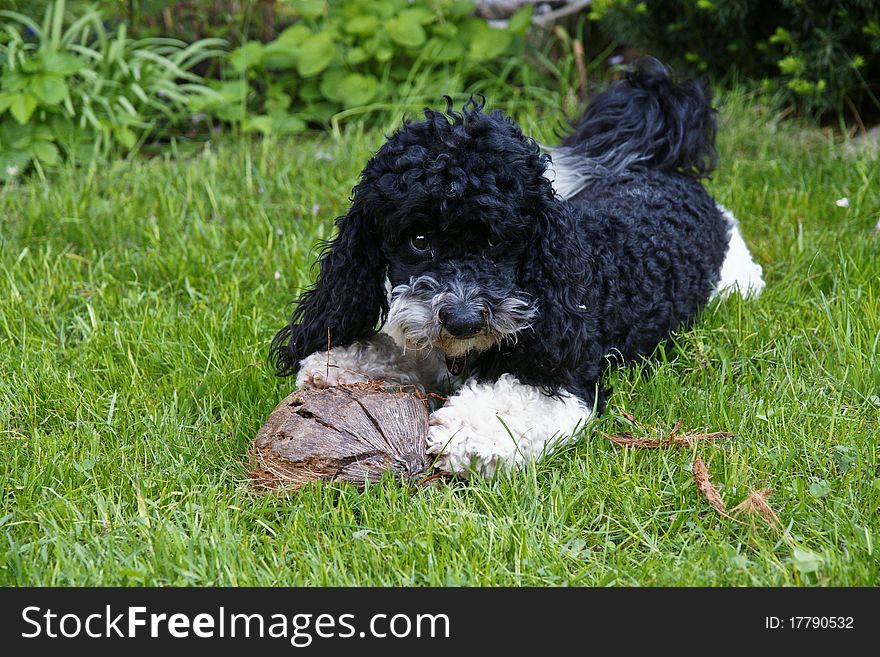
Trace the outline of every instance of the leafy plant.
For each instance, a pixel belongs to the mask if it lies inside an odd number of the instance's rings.
[[[201,108],[248,131],[283,133],[302,131],[309,124],[325,125],[374,111],[391,109],[419,97],[435,103],[443,94],[462,91],[507,69],[504,84],[509,84],[513,73],[532,65],[519,58],[525,50],[524,34],[529,24],[532,10],[530,6],[516,13],[505,28],[493,28],[485,21],[472,16],[475,3],[461,0],[397,0],[325,2],[321,0],[291,0],[298,19],[270,43],[247,42],[229,54],[226,81],[215,85],[220,97],[202,100]]]
[[[0,17],[8,19],[0,38],[0,180],[13,178],[32,164],[54,166],[64,154],[75,161],[135,148],[163,126],[188,116],[194,99],[215,95],[191,69],[198,63],[221,52],[222,40],[208,39],[188,45],[170,38],[129,39],[123,24],[113,34],[108,33],[97,11],[88,10],[65,27],[65,1],[59,0],[49,5],[41,25],[18,12],[0,11]]]
[[[189,43],[207,37],[221,38],[236,44],[251,38],[269,40],[274,36],[278,25],[285,26],[290,5],[284,0],[67,0],[67,11],[77,14],[96,8],[111,28],[126,22],[130,36],[136,38],[155,36],[172,36]],[[55,0],[4,0],[3,7],[32,16],[43,15],[47,6],[52,4]]]

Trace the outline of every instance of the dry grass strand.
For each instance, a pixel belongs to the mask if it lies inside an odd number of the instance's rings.
[[[698,456],[694,461],[692,467],[692,472],[695,483],[700,491],[717,511],[723,515],[727,515],[726,509],[724,503],[718,490],[711,482],[707,467],[703,460]]]
[[[751,495],[730,511],[735,514],[744,513],[752,516],[756,515],[764,519],[770,526],[779,531],[784,531],[783,526],[777,514],[769,505],[767,501],[772,494],[772,488],[764,488],[751,493]]]

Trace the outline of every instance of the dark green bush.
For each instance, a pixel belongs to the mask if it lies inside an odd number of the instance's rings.
[[[760,80],[765,91],[773,93],[780,101],[816,115],[880,109],[880,3],[875,0],[846,0],[839,2],[824,0],[595,0],[591,15],[615,39],[668,61],[681,71],[702,72],[719,78],[735,71],[744,76]]]

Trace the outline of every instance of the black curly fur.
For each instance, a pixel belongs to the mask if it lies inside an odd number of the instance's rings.
[[[560,143],[571,152],[591,159],[608,170],[631,169],[648,169],[667,172],[679,172],[699,178],[709,176],[716,163],[715,139],[716,131],[715,110],[711,107],[708,87],[695,79],[674,84],[665,65],[651,57],[641,59],[630,72],[591,102],[572,133]]]
[[[333,346],[349,344],[360,338],[374,334],[385,319],[388,307],[384,283],[386,263],[383,259],[375,233],[375,221],[365,216],[355,188],[355,199],[348,214],[335,220],[338,230],[336,238],[323,244],[319,261],[319,276],[316,284],[299,298],[289,324],[280,330],[272,341],[270,357],[278,375],[284,376],[296,373],[299,361],[309,354],[327,347],[328,341]]]
[[[511,120],[498,111],[483,112],[484,101],[469,100],[459,112],[426,110],[424,121],[405,123],[365,166],[348,215],[338,220],[339,234],[321,256],[318,283],[301,297],[290,322],[273,340],[272,355],[279,374],[294,374],[301,359],[326,347],[329,328],[331,345],[343,345],[372,336],[389,312],[384,285],[386,274],[393,286],[419,276],[472,275],[475,284],[491,287],[494,295],[517,294],[532,300],[537,316],[515,341],[497,345],[472,358],[473,375],[491,380],[507,372],[552,394],[564,389],[602,408],[604,397],[599,382],[610,362],[633,360],[650,354],[661,340],[696,317],[717,283],[727,244],[727,224],[699,181],[714,165],[714,115],[704,89],[695,83],[673,84],[664,69],[648,63],[595,99],[564,146],[598,160],[625,156],[626,166],[609,167],[609,175],[595,178],[569,202],[559,198],[544,175],[550,157]],[[430,257],[414,255],[407,239],[420,230],[435,235]],[[502,245],[491,249],[474,246],[487,235],[501,236]]]

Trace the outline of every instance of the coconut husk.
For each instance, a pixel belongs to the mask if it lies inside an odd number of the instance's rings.
[[[708,468],[702,458],[697,456],[692,465],[692,472],[693,478],[699,490],[714,508],[723,515],[727,516],[727,511],[724,503],[719,491],[712,483],[709,476]]]
[[[431,463],[426,453],[428,426],[428,411],[422,399],[408,392],[386,392],[374,383],[297,391],[285,398],[270,415],[258,433],[251,448],[253,483],[260,488],[297,489],[313,481],[348,482],[362,489],[366,482],[378,482],[387,472],[405,482],[417,482],[427,476]]]

